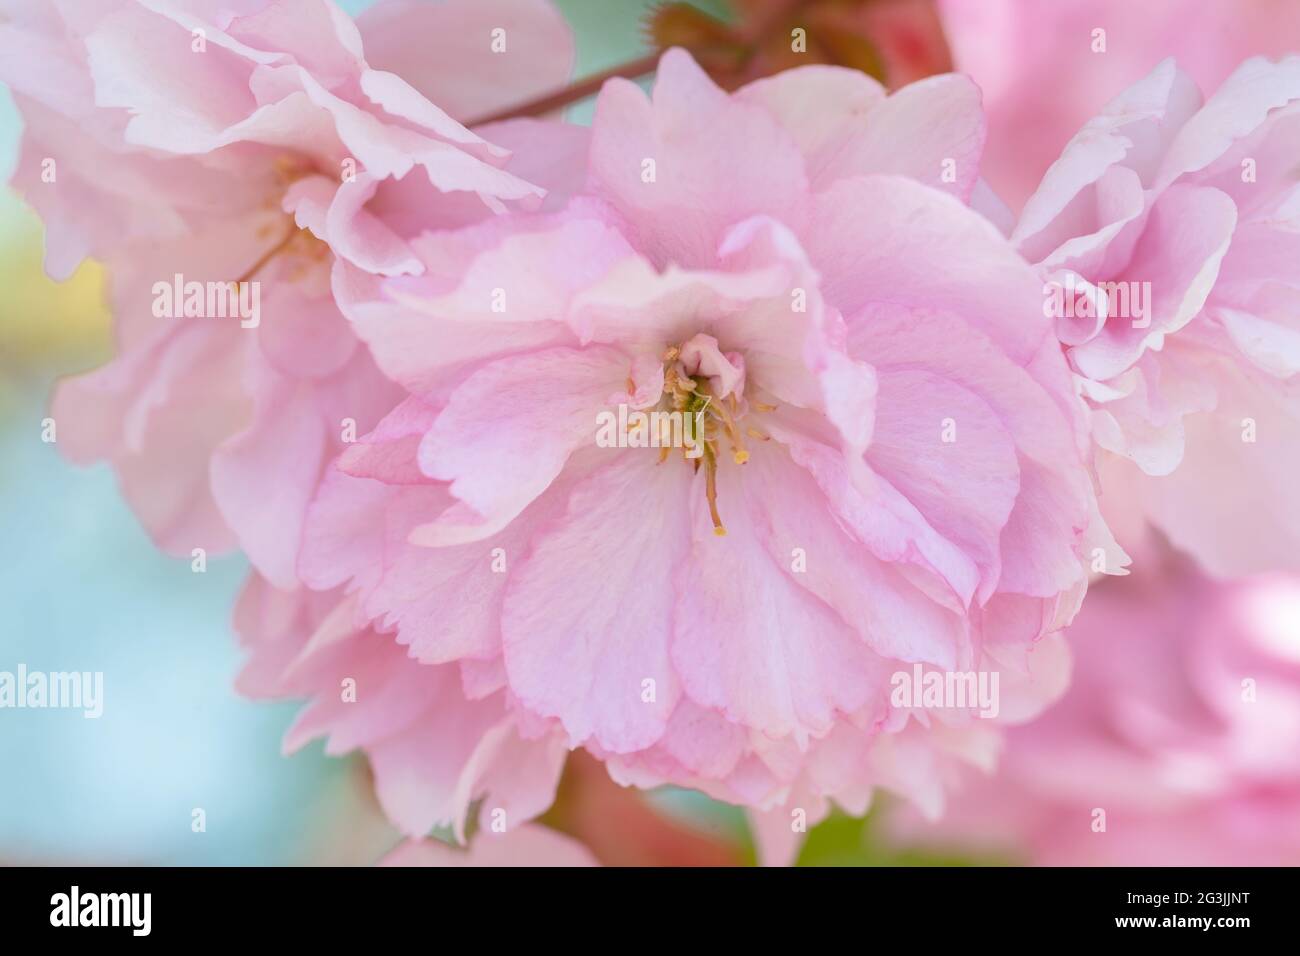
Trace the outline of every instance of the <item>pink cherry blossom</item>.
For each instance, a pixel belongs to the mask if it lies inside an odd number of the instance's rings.
[[[957,75],[926,80],[889,95],[864,75],[833,68],[796,69],[726,95],[683,52],[662,58],[651,99],[630,82],[608,82],[598,101],[584,191],[563,208],[507,216],[410,240],[424,274],[383,279],[336,267],[338,301],[383,370],[411,393],[372,433],[342,455],[310,508],[298,573],[311,588],[351,594],[360,615],[430,668],[458,667],[479,694],[504,694],[512,707],[604,760],[617,781],[644,787],[673,782],[770,813],[791,804],[819,814],[828,795],[860,811],[876,786],[892,787],[937,813],[954,760],[990,761],[997,733],[968,708],[890,707],[890,677],[902,667],[1000,671],[1000,721],[1026,719],[1063,688],[1064,652],[1058,634],[1087,587],[1081,556],[1109,543],[1095,516],[1081,413],[1033,271],[967,202],[987,203],[977,172],[984,127],[975,87]],[[698,414],[700,448],[600,447],[599,414],[617,408]]]
[[[1077,663],[1067,696],[1032,723],[1011,729],[999,772],[990,779],[972,779],[953,800],[954,813],[939,826],[926,827],[913,817],[897,820],[898,839],[1024,856],[1047,865],[1294,865],[1300,858],[1300,582],[1295,577],[1271,575],[1228,584],[1210,580],[1181,558],[1165,557],[1122,579],[1109,580],[1096,587],[1069,632]]]
[[[1300,327],[1296,325],[1297,279],[1296,213],[1300,192],[1294,173],[1300,141],[1300,57],[1248,60],[1204,104],[1196,85],[1169,60],[1118,98],[1078,133],[1027,204],[1011,238],[1044,275],[1044,292],[1065,289],[1066,310],[1058,309],[1058,332],[1092,410],[1092,433],[1102,455],[1103,502],[1141,513],[1215,574],[1239,574],[1300,567],[1300,511],[1291,502],[1291,483],[1300,460]]]
[[[990,133],[982,170],[996,193],[1018,211],[1076,131],[1096,110],[1170,55],[1204,89],[1214,89],[1244,60],[1254,55],[1283,56],[1300,47],[1300,7],[1286,0],[941,0],[937,2],[956,68],[970,74],[983,91]]]
[[[388,0],[353,22],[330,0],[0,0],[0,68],[27,125],[16,184],[47,223],[47,270],[65,277],[87,256],[108,267],[118,351],[108,366],[60,385],[53,407],[61,444],[75,461],[109,460],[144,526],[172,554],[240,549],[254,566],[234,616],[248,659],[238,686],[248,696],[307,700],[284,748],[323,738],[328,754],[364,753],[384,812],[407,840],[384,861],[394,865],[592,864],[589,852],[541,824],[570,752],[625,787],[683,786],[748,809],[762,862],[785,863],[832,802],[861,815],[880,789],[900,794],[927,820],[964,792],[949,832],[964,834],[969,814],[1045,860],[1241,861],[1294,858],[1299,708],[1290,577],[1221,584],[1212,576],[1300,569],[1300,510],[1291,505],[1290,477],[1300,468],[1299,59],[1245,61],[1208,99],[1170,59],[1084,125],[1015,219],[986,182],[983,93],[967,75],[934,76],[890,92],[856,70],[804,66],[725,92],[681,49],[662,55],[651,92],[625,79],[603,86],[590,130],[545,119],[474,123],[564,83],[574,62],[568,27],[546,0]],[[189,311],[187,281],[258,296],[255,314],[209,316],[212,291]],[[1056,707],[1071,678],[1067,633],[1084,648],[1073,691]],[[1040,718],[1011,734],[1011,761],[990,783],[1007,727]],[[1094,841],[1087,814],[1107,808],[1111,840]],[[1193,854],[1178,845],[1193,824],[1215,834]],[[1205,569],[1168,557],[1166,535]],[[947,698],[964,674],[978,697]]]
[[[248,697],[302,697],[309,703],[285,736],[284,749],[291,753],[314,738],[325,737],[327,754],[343,754],[359,748],[366,752],[374,775],[377,798],[389,819],[409,836],[423,836],[437,826],[462,842],[470,822],[490,828],[497,813],[509,832],[551,805],[566,752],[563,737],[544,723],[517,713],[511,699],[494,684],[491,666],[469,661],[431,667],[413,659],[389,635],[376,633],[358,614],[355,597],[305,590],[279,591],[254,574],[242,592],[235,614],[235,626],[250,655],[237,686]],[[471,805],[482,800],[479,819],[469,820]]]
[[[274,585],[291,589],[303,515],[324,467],[355,434],[366,433],[402,394],[383,377],[338,310],[331,291],[331,265],[336,259],[365,274],[398,275],[422,271],[407,240],[423,228],[474,221],[510,205],[538,205],[548,173],[548,157],[583,146],[581,136],[532,136],[538,156],[513,159],[505,145],[539,123],[501,124],[495,143],[461,126],[460,120],[565,81],[572,64],[572,42],[562,18],[543,0],[507,3],[452,0],[424,12],[378,7],[354,24],[329,0],[241,0],[237,3],[104,1],[95,3],[10,4],[0,42],[26,130],[16,185],[46,220],[48,269],[63,277],[87,254],[106,262],[110,273],[118,354],[108,366],[61,386],[53,403],[64,450],[76,461],[111,460],[128,500],[159,544],[171,553],[220,552],[239,545]],[[234,319],[180,314],[181,302],[157,308],[174,280],[266,289],[257,315]],[[486,20],[508,31],[510,56],[492,54],[487,31],[471,45],[457,27]],[[30,70],[36,51],[50,66]],[[410,68],[409,79],[385,68]]]

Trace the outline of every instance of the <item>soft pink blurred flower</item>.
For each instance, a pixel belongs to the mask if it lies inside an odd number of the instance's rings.
[[[828,67],[791,71],[725,95],[682,51],[662,58],[652,100],[627,81],[606,84],[593,127],[586,194],[556,212],[513,215],[411,241],[425,275],[384,281],[341,264],[334,283],[342,306],[384,371],[413,393],[329,473],[309,515],[298,572],[314,589],[348,588],[362,614],[427,665],[460,668],[479,694],[504,693],[513,707],[605,760],[616,780],[643,787],[672,782],[765,810],[795,803],[815,816],[828,794],[860,811],[878,784],[902,791],[937,813],[952,758],[987,762],[997,734],[970,710],[890,708],[890,674],[916,661],[932,668],[1001,671],[1001,719],[1024,719],[1061,689],[1064,652],[1055,633],[1074,611],[1087,583],[1078,555],[1099,542],[1078,405],[1033,272],[965,201],[983,201],[977,166],[984,133],[976,89],[961,76],[934,77],[890,95],[862,74]],[[689,390],[710,396],[709,446],[696,469],[677,452],[597,447],[597,413],[625,404],[639,410],[695,400]]]
[[[374,775],[376,795],[385,813],[404,834],[419,838],[438,826],[463,842],[473,804],[482,801],[477,825],[490,830],[497,811],[508,832],[546,810],[552,802],[567,751],[562,733],[542,722],[519,713],[510,696],[494,684],[491,665],[470,661],[433,666],[416,661],[390,635],[377,633],[357,615],[356,599],[336,593],[317,594],[306,589],[279,591],[254,574],[242,592],[235,614],[235,627],[250,656],[237,684],[240,692],[252,697],[303,697],[310,702],[286,735],[284,749],[291,753],[313,739],[325,737],[327,754],[340,755],[358,749],[365,751]]]
[[[1098,108],[1171,55],[1203,89],[1215,89],[1243,60],[1254,55],[1281,56],[1300,48],[1300,6],[1291,0],[939,0],[943,23],[957,68],[970,74],[981,87],[989,120],[989,139],[983,170],[993,189],[1018,211],[1067,142]],[[1105,52],[1094,52],[1094,30],[1105,30]]]
[[[38,4],[4,1],[0,60],[27,127],[15,183],[47,223],[47,268],[64,277],[88,254],[108,264],[116,323],[117,357],[105,368],[62,385],[53,403],[62,448],[78,462],[109,458],[134,509],[161,546],[177,554],[243,547],[256,567],[280,588],[295,587],[294,561],[304,510],[327,462],[391,408],[401,393],[384,379],[333,303],[330,266],[336,257],[362,272],[394,276],[422,271],[407,242],[418,229],[473,221],[511,204],[537,204],[545,190],[525,177],[547,164],[511,157],[502,144],[517,138],[519,127],[503,123],[497,144],[467,130],[456,120],[563,82],[572,66],[572,40],[562,18],[543,0],[455,0],[416,11],[378,7],[354,25],[330,0],[238,0],[232,3],[116,0]],[[157,317],[154,283],[171,284],[178,273],[187,282],[255,281],[266,287],[256,329],[235,318]],[[487,29],[472,42],[463,30],[486,19],[508,31],[508,54],[493,54]],[[555,153],[583,147],[567,130],[559,142],[532,137]],[[383,67],[412,68],[409,80]]]
[[[898,821],[900,838],[1026,855],[1034,863],[1069,865],[1294,865],[1300,861],[1300,578],[1270,575],[1227,585],[1207,579],[1189,564],[1167,559],[1096,587],[1069,632],[1076,660],[1069,693],[1033,723],[1010,730],[999,773],[992,779],[974,781],[953,798],[954,813],[935,828],[913,818]],[[1105,832],[1093,830],[1096,810],[1105,811]]]
[[[1114,101],[1076,135],[1026,206],[1011,238],[1044,277],[1045,306],[1073,306],[1076,316],[1058,318],[1058,332],[1091,406],[1094,440],[1107,453],[1100,463],[1107,514],[1134,507],[1213,572],[1225,575],[1300,568],[1300,510],[1292,504],[1291,485],[1300,466],[1300,183],[1300,56],[1273,63],[1259,58],[1245,62],[1205,104],[1192,80],[1168,60]],[[1051,302],[1056,289],[1067,290],[1061,304]]]

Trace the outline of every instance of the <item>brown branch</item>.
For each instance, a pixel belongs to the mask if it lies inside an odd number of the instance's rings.
[[[597,93],[607,80],[617,77],[632,79],[638,78],[654,71],[660,55],[656,52],[578,81],[564,88],[535,99],[465,123],[469,128],[515,118],[540,116],[579,101]]]

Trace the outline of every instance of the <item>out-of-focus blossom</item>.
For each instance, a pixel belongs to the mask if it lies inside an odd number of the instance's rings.
[[[723,23],[688,3],[664,3],[649,16],[646,32],[656,49],[685,48],[723,88],[731,89],[784,70],[814,64],[842,66],[859,70],[893,88],[952,69],[952,62],[934,0],[736,0],[737,23]]]
[[[937,812],[952,759],[988,761],[997,734],[972,706],[891,705],[891,681],[898,670],[999,671],[999,719],[1024,719],[1060,690],[1064,664],[1057,630],[1072,615],[1087,583],[1079,557],[1098,542],[1078,404],[1033,271],[965,201],[977,196],[983,128],[976,89],[961,76],[934,77],[889,96],[858,72],[810,66],[724,94],[683,51],[662,58],[652,99],[624,80],[605,85],[594,122],[586,193],[558,212],[513,215],[411,241],[425,275],[384,281],[340,270],[339,301],[382,367],[412,395],[338,462],[311,508],[298,571],[312,588],[348,588],[361,614],[427,666],[458,667],[477,695],[504,693],[511,706],[604,760],[617,781],[649,787],[671,781],[766,811],[789,805],[815,816],[828,794],[860,811],[876,785],[895,788]],[[693,437],[674,448],[604,447],[600,413],[631,412],[686,412]]]
[[[1102,460],[1103,496],[1135,507],[1212,572],[1225,575],[1300,568],[1300,513],[1290,491],[1300,464],[1300,158],[1300,56],[1274,62],[1256,58],[1243,64],[1204,105],[1196,85],[1169,60],[1115,100],[1076,135],[1026,206],[1011,238],[1044,277],[1044,309],[1057,315],[1058,332],[1092,410],[1092,432],[1099,447],[1123,460]]]
[[[34,83],[20,69],[12,79],[28,127],[17,182],[48,222],[48,265],[63,272],[89,251],[111,271],[119,357],[104,369],[63,386],[54,403],[61,444],[76,458],[110,457],[128,497],[160,544],[176,553],[241,546],[258,569],[239,605],[236,624],[251,652],[241,689],[255,696],[303,696],[312,701],[285,741],[289,749],[323,735],[332,754],[364,749],[375,773],[377,795],[390,818],[412,836],[442,825],[463,839],[474,801],[521,823],[550,805],[564,755],[563,742],[544,726],[520,728],[504,695],[462,690],[460,668],[424,666],[353,615],[354,599],[299,590],[296,563],[304,512],[328,462],[390,411],[404,393],[383,377],[333,301],[333,272],[359,276],[421,273],[407,240],[424,229],[473,223],[513,205],[536,206],[585,151],[586,131],[531,121],[497,124],[478,135],[457,122],[564,81],[572,65],[572,42],[562,18],[545,2],[449,2],[435,6],[381,5],[354,24],[325,0],[249,0],[231,7],[206,3],[122,2],[14,8],[0,44],[58,49],[56,82]],[[194,314],[157,308],[158,283],[169,288],[178,280],[264,286],[259,316]],[[493,29],[505,30],[505,53],[492,51]],[[465,30],[479,22],[492,24],[468,39]],[[526,138],[527,154],[507,151]]]
[[[1002,198],[1018,211],[1068,141],[1096,110],[1171,55],[1202,89],[1215,89],[1242,61],[1254,55],[1281,56],[1300,49],[1300,6],[1290,0],[939,0],[942,22],[957,68],[972,75],[983,91],[990,132],[983,175]]]
[[[467,848],[458,848],[433,840],[408,841],[395,849],[380,862],[380,866],[417,867],[588,867],[599,865],[587,849],[578,841],[540,825],[530,824],[505,834],[486,833]]]
[[[897,822],[899,838],[1026,856],[1035,863],[1058,865],[1294,865],[1300,862],[1300,578],[1272,575],[1225,585],[1209,579],[1181,560],[1166,559],[1096,586],[1069,632],[1076,663],[1068,694],[1031,724],[1011,729],[997,776],[972,782],[952,799],[953,815],[933,829],[906,815]]]
[[[109,266],[118,353],[111,365],[62,386],[53,404],[62,448],[77,461],[112,460],[129,501],[158,543],[172,553],[217,552],[239,545],[276,586],[291,589],[303,512],[325,466],[355,433],[365,433],[401,395],[380,373],[333,303],[330,262],[385,276],[420,272],[407,240],[419,229],[480,219],[506,204],[537,204],[544,192],[505,148],[519,128],[505,123],[495,144],[464,128],[447,110],[476,111],[564,81],[572,63],[572,42],[562,18],[543,0],[505,3],[450,0],[430,12],[405,12],[430,33],[412,31],[381,5],[355,25],[329,0],[243,0],[233,3],[58,0],[48,4],[4,2],[0,36],[4,79],[13,90],[26,126],[16,185],[47,223],[47,268],[61,277],[89,254]],[[457,25],[487,18],[508,33],[507,53],[493,53],[489,31],[470,44]],[[410,81],[379,66],[406,66],[419,57]],[[581,140],[568,134],[552,150],[581,149]]]
[[[245,587],[235,613],[235,626],[250,655],[237,686],[250,697],[302,697],[310,701],[286,736],[285,749],[292,752],[314,738],[326,737],[326,752],[337,755],[360,749],[366,753],[375,779],[376,795],[387,816],[407,835],[419,837],[440,826],[462,841],[471,824],[487,829],[503,825],[507,833],[545,810],[552,802],[566,753],[563,736],[546,724],[519,713],[508,695],[492,683],[491,667],[472,662],[431,665],[415,660],[388,634],[379,634],[358,617],[355,597],[306,590],[279,591],[255,574]],[[478,818],[470,820],[470,809],[481,801]]]

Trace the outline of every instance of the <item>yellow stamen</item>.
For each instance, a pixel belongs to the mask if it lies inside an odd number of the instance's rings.
[[[734,417],[736,410],[735,394],[728,396],[729,402],[720,402],[716,405],[717,413],[723,424],[724,429],[733,448],[733,458],[736,464],[743,464],[750,458],[745,448]]]
[[[714,445],[710,443],[705,446],[704,455],[706,466],[706,497],[709,507],[715,535],[724,536],[726,532],[717,508],[716,466],[716,453]]]
[[[738,466],[746,464],[752,456],[745,446],[745,436],[766,442],[772,437],[760,429],[741,425],[742,411],[775,412],[777,405],[751,401],[742,404],[735,392],[721,399],[711,394],[708,380],[688,373],[680,361],[682,350],[678,345],[663,350],[663,390],[660,408],[668,408],[691,418],[685,429],[682,452],[683,460],[691,463],[693,472],[698,473],[702,458],[706,474],[706,497],[715,535],[722,536],[727,533],[718,508],[717,474],[720,436],[725,435],[730,447],[732,460]],[[666,461],[668,440],[660,448],[659,463]]]
[[[261,256],[239,279],[235,280],[237,284],[241,284],[252,279],[274,258],[283,252],[289,247],[301,231],[294,225],[283,239]]]
[[[285,186],[291,185],[313,173],[312,167],[301,159],[288,155],[283,155],[276,158],[272,165],[273,171],[279,181]]]

